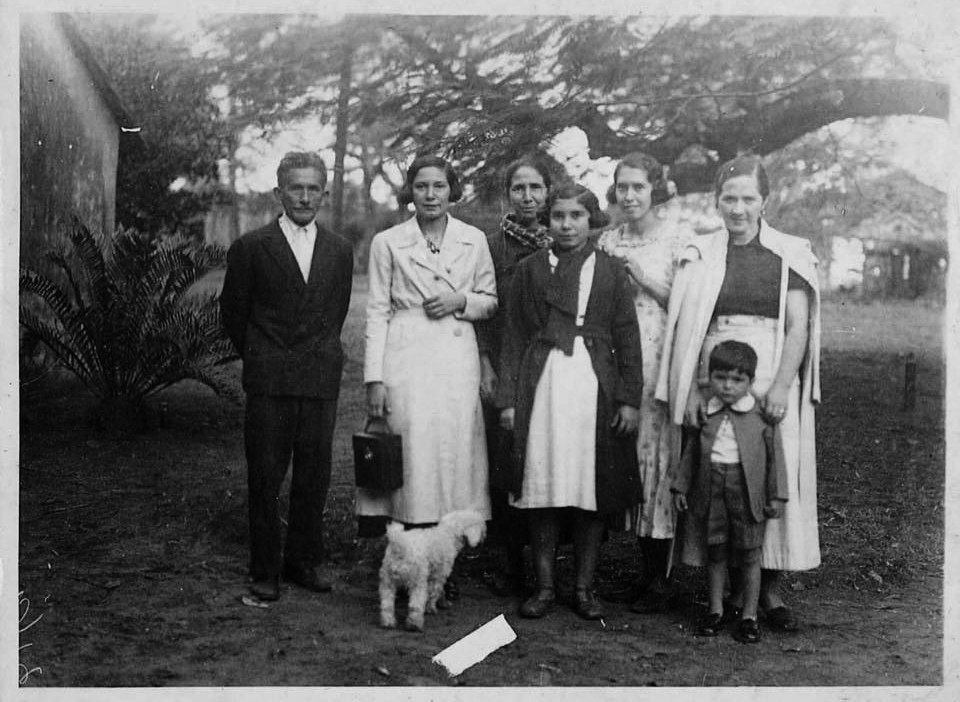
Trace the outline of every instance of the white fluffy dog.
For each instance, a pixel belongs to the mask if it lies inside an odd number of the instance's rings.
[[[423,631],[425,612],[435,613],[438,606],[443,607],[447,605],[443,595],[444,585],[452,570],[456,556],[466,543],[475,548],[485,537],[485,521],[483,516],[475,511],[465,510],[452,512],[442,517],[437,526],[421,529],[405,530],[402,523],[392,522],[387,527],[387,545],[380,571],[379,590],[381,627],[392,628],[396,626],[395,599],[398,589],[408,592],[408,611],[405,627],[411,631]]]

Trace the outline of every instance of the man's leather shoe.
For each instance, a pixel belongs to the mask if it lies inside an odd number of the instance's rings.
[[[283,570],[283,576],[284,580],[295,584],[306,589],[316,592],[324,593],[332,591],[332,582],[320,566],[309,566],[286,564]]]
[[[263,601],[275,601],[279,599],[279,582],[277,577],[254,580],[249,584],[249,592],[254,596]]]

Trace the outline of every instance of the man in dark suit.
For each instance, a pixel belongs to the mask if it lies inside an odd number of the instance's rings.
[[[332,581],[324,571],[323,516],[330,480],[333,435],[343,360],[340,336],[351,294],[353,255],[350,243],[322,227],[315,219],[325,194],[326,166],[315,153],[286,153],[278,168],[275,195],[285,211],[277,220],[236,240],[229,249],[220,305],[224,326],[243,360],[243,385],[247,398],[244,432],[248,471],[251,593],[264,600],[279,599],[279,577],[316,592],[330,591]],[[281,524],[278,495],[292,457],[293,466],[286,543],[281,555]]]

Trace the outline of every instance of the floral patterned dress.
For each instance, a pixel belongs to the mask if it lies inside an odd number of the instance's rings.
[[[679,445],[679,438],[673,434],[677,430],[669,421],[667,405],[656,400],[654,396],[662,354],[667,312],[666,305],[661,303],[632,277],[634,301],[640,332],[643,363],[643,389],[637,450],[643,499],[627,517],[627,527],[641,537],[669,539],[674,537],[675,515],[670,488],[670,471],[674,447]],[[680,223],[672,215],[662,218],[658,216],[641,236],[628,231],[626,224],[603,233],[598,240],[598,248],[623,261],[646,277],[669,289],[681,254],[695,234],[692,229]]]

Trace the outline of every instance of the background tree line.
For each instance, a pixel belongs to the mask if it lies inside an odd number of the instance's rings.
[[[588,136],[592,156],[616,157],[635,149],[646,150],[668,165],[681,194],[708,189],[717,163],[745,150],[769,155],[822,126],[844,118],[904,114],[946,117],[948,88],[902,57],[902,41],[888,19],[821,17],[552,17],[346,15],[332,22],[318,15],[209,15],[190,33],[161,16],[83,15],[79,23],[132,112],[142,118],[145,151],[121,166],[119,221],[145,229],[186,228],[224,190],[216,188],[218,159],[230,162],[227,178],[240,166],[232,161],[239,134],[246,130],[265,139],[312,115],[337,126],[331,212],[335,228],[345,219],[343,177],[349,161],[362,171],[361,210],[373,214],[372,186],[377,178],[397,188],[395,166],[420,153],[441,153],[456,161],[483,203],[499,195],[498,172],[518,154],[536,151],[569,126],[579,126]]]

